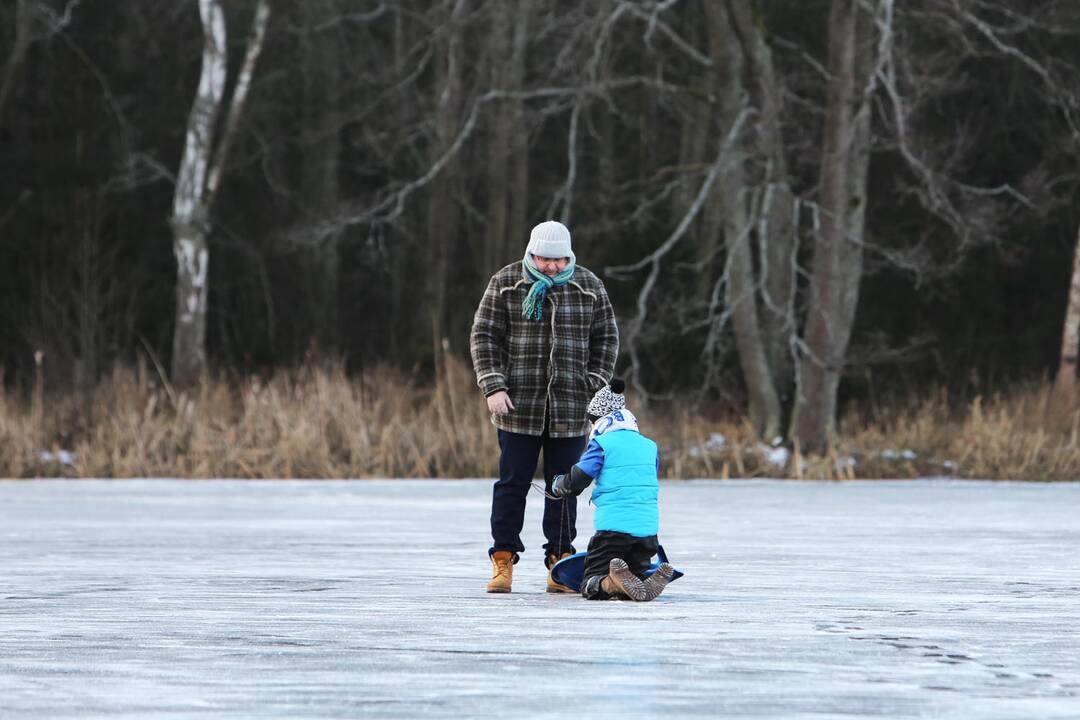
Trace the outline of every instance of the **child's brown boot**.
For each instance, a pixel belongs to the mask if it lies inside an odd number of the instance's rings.
[[[672,578],[675,569],[670,565],[666,563],[662,563],[655,572],[644,581],[644,600],[649,601],[653,600],[661,594],[666,586]]]
[[[610,596],[638,601],[645,600],[645,588],[641,580],[636,577],[630,570],[626,562],[619,558],[613,558],[609,564],[609,574],[601,580],[601,589]]]
[[[574,593],[575,591],[568,587],[557,582],[552,578],[550,570],[557,562],[571,555],[572,554],[567,552],[558,557],[551,555],[547,556],[545,563],[549,571],[547,577],[547,582],[546,591],[549,593]]]
[[[493,574],[491,581],[487,584],[487,592],[492,593],[507,593],[511,592],[512,579],[514,560],[514,554],[509,551],[497,551],[491,555],[491,559]]]

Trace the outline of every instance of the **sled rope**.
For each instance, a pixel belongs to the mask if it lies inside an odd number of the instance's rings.
[[[540,484],[534,480],[531,484],[532,488],[536,490],[546,498],[548,499],[555,500],[560,499],[547,491],[544,485]]]
[[[548,492],[545,485],[533,480],[530,484],[532,488],[548,499],[561,501],[559,540],[558,539],[556,559],[558,560],[562,555],[562,542],[564,530],[568,524],[569,512],[566,497],[558,497]]]
[[[556,554],[556,561],[562,557],[562,542],[565,524],[568,519],[567,497],[562,497],[561,502],[560,525],[558,546],[558,550]]]

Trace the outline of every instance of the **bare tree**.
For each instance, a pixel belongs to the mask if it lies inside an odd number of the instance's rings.
[[[439,343],[446,334],[448,311],[446,304],[449,254],[457,239],[460,226],[460,211],[457,200],[460,177],[460,161],[456,153],[432,180],[428,200],[426,256],[421,265],[426,281],[425,303],[435,341]],[[431,143],[431,161],[445,156],[462,130],[465,74],[464,24],[469,7],[469,0],[449,0],[435,12],[439,18],[440,34],[436,41],[436,80],[433,89],[436,98],[433,136]]]
[[[747,0],[720,2],[701,2],[708,55],[693,95],[681,136],[680,167],[692,167],[704,161],[707,146],[713,141],[731,147],[711,199],[702,209],[696,246],[697,260],[696,303],[707,308],[705,351],[710,369],[718,350],[723,326],[730,320],[748,398],[751,423],[761,435],[771,438],[781,433],[783,413],[780,388],[791,388],[793,376],[788,341],[794,330],[795,244],[792,218],[793,201],[788,183],[780,125],[780,92],[772,66],[771,53],[753,16],[759,10]],[[675,207],[682,213],[689,204],[688,187],[675,194]],[[753,121],[733,135],[739,116],[752,111]],[[718,279],[714,270],[718,256],[727,258]],[[715,312],[722,287],[724,312]],[[715,380],[707,369],[705,383]]]
[[[496,102],[492,120],[491,144],[486,150],[488,157],[488,211],[485,224],[485,238],[482,267],[494,269],[507,262],[512,248],[516,248],[522,243],[527,219],[526,199],[528,195],[528,130],[524,122],[524,100],[519,96],[509,96]],[[493,5],[492,20],[490,69],[491,67],[491,89],[519,93],[523,90],[528,35],[532,3],[527,0],[506,0]]]
[[[758,257],[761,324],[767,361],[781,409],[791,401],[794,383],[793,339],[796,335],[795,306],[798,242],[798,203],[791,188],[782,123],[784,110],[782,85],[775,68],[772,51],[764,37],[762,24],[755,19],[761,12],[761,6],[748,0],[728,0],[729,13],[746,59],[750,81],[749,93],[758,109],[755,138],[757,161],[763,168],[759,182],[760,199],[755,230],[758,247]]]
[[[657,401],[697,391],[690,402],[739,402],[763,437],[791,432],[797,357],[802,364],[802,419],[835,415],[835,387],[857,367],[893,366],[904,352],[917,379],[1034,375],[1063,338],[1059,319],[1032,290],[1003,308],[1000,298],[1056,267],[1074,243],[1080,110],[1077,3],[1066,0],[896,0],[894,29],[884,0],[857,0],[855,46],[877,56],[872,72],[849,86],[850,113],[837,119],[836,89],[844,77],[826,49],[844,44],[840,28],[825,37],[827,2],[744,0],[606,0],[587,4],[542,0],[305,0],[274,19],[257,65],[260,82],[228,159],[230,100],[256,0],[204,1],[209,50],[224,52],[225,40],[213,40],[212,17],[226,7],[234,56],[205,61],[206,84],[192,108],[190,34],[169,30],[196,21],[195,3],[138,3],[127,8],[82,0],[11,0],[0,5],[0,166],[0,232],[27,242],[0,243],[0,346],[17,382],[31,375],[28,349],[49,338],[50,383],[83,354],[88,382],[142,338],[156,351],[174,342],[178,378],[189,347],[195,368],[205,365],[204,335],[220,339],[220,360],[235,367],[294,362],[312,343],[360,362],[427,360],[433,330],[454,345],[477,278],[518,253],[532,210],[571,219],[590,268],[623,263],[623,278],[607,278],[623,325],[631,383]],[[190,111],[191,127],[180,176],[158,158]],[[867,193],[860,190],[870,103],[876,179]],[[180,268],[163,270],[142,254],[157,242],[173,243]],[[1029,352],[1014,352],[1001,338],[1031,312]],[[1005,262],[1010,282],[982,295],[974,288]],[[174,226],[147,230],[149,218],[171,200]],[[207,282],[214,282],[214,331],[203,330]],[[894,312],[894,291],[909,298],[918,313]],[[921,358],[911,350],[921,338],[943,341]],[[107,283],[79,283],[117,268]],[[227,168],[230,187],[212,191]],[[860,327],[850,327],[857,299]]]
[[[808,315],[804,335],[792,434],[808,452],[825,451],[835,430],[837,392],[856,310],[863,262],[863,240],[866,200],[866,179],[870,148],[870,95],[875,59],[873,22],[858,0],[832,0],[828,21],[828,78],[820,177],[820,229],[814,246],[810,280]],[[887,14],[892,0],[882,0]]]
[[[745,61],[738,43],[730,12],[718,3],[704,2],[711,57],[720,77],[716,91],[718,99],[717,133],[722,139],[731,136],[732,153],[725,161],[717,187],[717,201],[712,207],[722,212],[722,233],[726,249],[728,273],[726,303],[731,316],[738,355],[749,398],[749,414],[753,426],[763,436],[772,437],[780,432],[780,406],[769,363],[758,308],[758,293],[752,254],[751,235],[753,207],[746,166],[746,139],[737,127],[746,97],[742,81]],[[707,207],[704,228],[707,233],[715,232],[708,218],[711,214]],[[712,245],[706,239],[706,249]]]
[[[175,327],[173,342],[172,368],[174,384],[183,386],[192,384],[206,368],[205,336],[208,293],[210,209],[219,187],[229,148],[235,136],[257,59],[260,54],[270,13],[269,0],[260,0],[256,7],[246,55],[236,82],[220,137],[215,144],[216,125],[224,102],[227,73],[227,39],[224,10],[220,0],[198,0],[204,35],[201,75],[195,101],[189,116],[185,146],[175,189],[171,222],[174,235],[174,252],[177,264]]]
[[[342,232],[340,228],[324,225],[323,221],[339,205],[340,111],[337,98],[341,92],[343,57],[340,18],[345,15],[341,0],[306,0],[297,5],[301,25],[300,48],[303,79],[303,104],[301,114],[301,147],[299,199],[308,225],[321,229],[313,239],[308,257],[308,296],[314,329],[314,339],[322,352],[335,353],[339,346],[339,286]]]

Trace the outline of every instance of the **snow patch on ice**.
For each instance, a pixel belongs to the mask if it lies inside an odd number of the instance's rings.
[[[788,448],[781,446],[771,447],[764,444],[759,444],[758,448],[767,462],[776,467],[783,468],[787,466],[791,453]]]
[[[57,462],[62,465],[69,466],[73,466],[77,458],[77,453],[61,449],[55,452],[44,450],[39,453],[39,458],[41,462],[48,463]]]
[[[713,432],[703,444],[689,448],[688,453],[691,457],[699,457],[703,454],[715,454],[721,451],[726,447],[727,443],[726,437],[721,433],[717,432]]]

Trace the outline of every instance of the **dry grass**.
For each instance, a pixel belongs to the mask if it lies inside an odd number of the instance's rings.
[[[209,478],[492,477],[497,471],[497,439],[469,370],[459,359],[448,358],[439,366],[436,382],[421,385],[386,367],[349,378],[338,366],[310,368],[263,379],[211,378],[190,395],[175,393],[144,369],[118,368],[89,395],[18,398],[0,389],[0,477],[68,476],[87,477],[170,477]],[[903,478],[936,475],[1033,480],[1080,480],[1080,408],[1054,395],[1049,384],[991,398],[978,398],[966,408],[951,409],[944,392],[933,392],[914,405],[871,414],[852,413],[843,419],[835,448],[824,457],[809,457],[760,444],[745,423],[717,417],[656,409],[638,412],[645,431],[660,443],[665,477]],[[65,463],[55,458],[61,449],[73,452],[75,460]]]
[[[346,377],[340,366],[281,373],[266,381],[255,378],[206,380],[193,395],[177,394],[140,370],[117,369],[86,398],[67,396],[48,399],[43,419],[35,423],[30,407],[0,399],[0,476],[69,475],[85,477],[225,477],[258,478],[432,477],[487,476],[494,472],[497,444],[482,402],[472,386],[472,374],[458,361],[443,366],[434,387],[418,387],[400,374],[382,368],[355,379]],[[72,465],[42,459],[42,449],[55,453],[62,448],[75,453]]]

